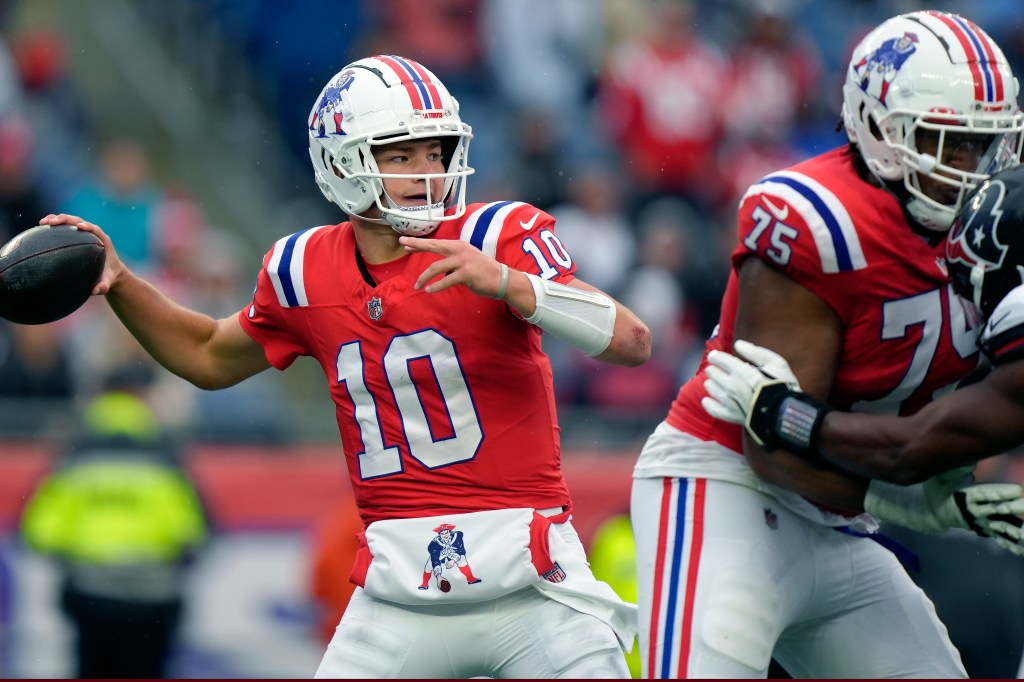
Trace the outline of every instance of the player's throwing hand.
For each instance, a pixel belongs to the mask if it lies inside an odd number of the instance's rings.
[[[500,298],[503,278],[507,285],[507,275],[503,277],[503,265],[467,243],[463,241],[430,239],[402,236],[399,240],[408,252],[422,251],[441,255],[442,259],[433,263],[420,275],[414,284],[417,290],[423,289],[428,293],[437,293],[458,284],[462,284],[478,295],[493,298]],[[438,275],[440,279],[432,282]]]

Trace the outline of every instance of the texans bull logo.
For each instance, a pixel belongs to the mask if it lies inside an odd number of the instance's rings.
[[[946,252],[946,260],[950,263],[961,262],[970,268],[980,264],[987,270],[1001,268],[1009,247],[999,238],[998,226],[1003,213],[1002,206],[1007,189],[1001,180],[987,181],[974,196],[967,207],[969,214],[967,218],[956,222],[947,241]]]

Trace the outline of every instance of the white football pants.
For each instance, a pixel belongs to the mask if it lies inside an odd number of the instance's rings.
[[[782,507],[774,498],[742,485],[699,478],[640,478],[633,482],[631,512],[638,559],[639,642],[645,678],[765,678],[772,655],[795,678],[965,678],[966,672],[930,600],[911,580],[894,554],[869,538],[853,536],[805,519]]]
[[[374,598],[357,587],[314,677],[319,678],[458,678],[481,677],[529,679],[546,678],[630,678],[623,651],[613,628],[595,616],[584,614],[547,597],[532,586],[491,601],[448,605],[408,606]],[[585,551],[569,522],[559,526],[564,538],[581,554]]]

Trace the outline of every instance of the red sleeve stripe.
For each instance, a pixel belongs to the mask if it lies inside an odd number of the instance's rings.
[[[382,55],[377,58],[393,70],[408,93],[414,109],[423,111],[441,109],[443,106],[440,94],[429,73],[419,64],[411,60],[392,55]]]
[[[944,23],[952,32],[964,51],[974,80],[975,96],[976,100],[993,102],[1004,100],[1004,87],[1002,77],[996,66],[998,62],[992,44],[976,25],[958,16],[934,11],[927,12]]]
[[[1024,346],[1024,337],[1021,337],[993,349],[994,358],[997,364],[1020,351]]]

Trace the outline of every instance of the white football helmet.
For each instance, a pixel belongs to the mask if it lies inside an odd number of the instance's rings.
[[[324,195],[347,213],[374,222],[390,224],[398,233],[422,236],[431,233],[442,221],[455,220],[464,214],[466,206],[466,177],[474,172],[467,160],[469,142],[472,137],[471,127],[460,120],[458,103],[434,74],[415,61],[395,55],[380,55],[359,60],[347,65],[330,80],[316,100],[309,117],[309,150],[317,183]],[[446,172],[438,174],[381,174],[373,157],[372,147],[406,139],[440,139]],[[399,206],[385,193],[382,180],[386,178],[413,178],[427,180],[427,203],[423,206]],[[443,196],[431,197],[429,179],[444,177]],[[375,205],[381,210],[383,218],[368,218],[360,214]]]
[[[961,16],[934,11],[918,11],[891,18],[872,31],[855,48],[847,72],[842,113],[849,140],[856,144],[870,171],[882,181],[902,181],[910,195],[905,208],[918,223],[931,230],[947,231],[969,191],[993,173],[1019,163],[1024,129],[1024,119],[1017,102],[1020,87],[999,47],[978,26]],[[923,193],[919,177],[926,176],[949,188],[942,202]],[[978,160],[975,168],[959,169],[949,164],[952,156],[965,157]]]

